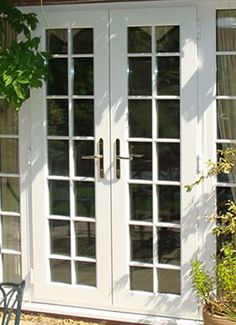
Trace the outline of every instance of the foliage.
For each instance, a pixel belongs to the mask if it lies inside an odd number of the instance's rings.
[[[44,52],[39,51],[39,46],[40,38],[32,36],[32,32],[36,29],[38,22],[36,14],[32,13],[25,14],[10,4],[10,0],[1,0],[0,3],[0,94],[8,104],[13,106],[17,110],[19,110],[23,102],[29,97],[31,88],[41,88],[43,81],[47,79],[48,74],[46,62],[46,58],[48,58],[48,54]],[[24,40],[17,42],[17,38],[20,34]],[[9,37],[11,40],[9,43]]]
[[[215,226],[212,232],[213,236],[215,234],[221,243],[216,256],[212,258],[215,260],[215,268],[212,274],[207,270],[202,261],[197,260],[192,262],[192,268],[191,275],[195,292],[202,300],[203,303],[211,313],[214,313],[225,317],[236,322],[236,204],[232,201],[226,201],[224,208],[224,212],[220,212],[216,215],[209,218],[215,222]],[[187,186],[187,190],[190,191],[192,187],[200,183],[205,179],[212,176],[216,176],[220,174],[227,174],[231,173],[236,163],[236,148],[227,148],[218,151],[218,161],[216,162],[209,161],[208,164],[209,168],[206,176],[200,178],[192,184]]]

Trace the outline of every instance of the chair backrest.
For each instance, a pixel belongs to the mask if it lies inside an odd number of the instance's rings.
[[[1,325],[8,325],[11,319],[11,315],[15,315],[15,318],[14,325],[18,325],[20,321],[21,310],[23,295],[25,284],[25,283],[24,279],[21,283],[17,283],[7,282],[0,283],[0,295],[1,293],[0,302],[0,308],[2,309],[3,315]]]

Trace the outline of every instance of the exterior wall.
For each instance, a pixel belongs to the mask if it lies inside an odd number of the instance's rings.
[[[79,4],[98,3],[107,3],[118,2],[122,3],[123,2],[128,2],[125,0],[43,0],[43,4],[46,5],[66,4]],[[38,0],[13,0],[13,4],[14,3],[19,6],[30,5],[40,5],[42,1]],[[136,2],[137,0],[129,0],[129,2]],[[147,1],[145,0],[138,0],[140,1]],[[155,0],[158,1],[160,0]]]

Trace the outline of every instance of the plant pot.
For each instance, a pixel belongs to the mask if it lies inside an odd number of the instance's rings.
[[[236,325],[236,323],[235,321],[231,321],[221,316],[216,315],[214,314],[210,314],[205,308],[203,311],[203,315],[204,325]]]

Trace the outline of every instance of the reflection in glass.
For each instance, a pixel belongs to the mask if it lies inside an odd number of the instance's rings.
[[[20,251],[21,247],[20,223],[20,217],[18,216],[3,216],[1,217],[2,221],[2,248],[5,249],[9,249],[13,250]]]
[[[135,179],[145,179],[149,180],[152,179],[152,144],[150,143],[140,143],[132,142],[134,143],[130,143],[129,149],[130,153],[130,155],[135,154],[142,155],[142,157],[138,158],[133,158],[130,162],[130,178]]]
[[[67,54],[68,38],[68,31],[65,29],[50,29],[46,31],[47,45],[47,51],[52,54]]]
[[[10,173],[15,174],[19,173],[19,167],[18,146],[18,139],[14,139],[0,138],[0,172],[3,173]]]
[[[80,262],[76,262],[76,283],[82,285],[86,285],[96,287],[96,264],[94,263]]]
[[[217,56],[217,95],[234,96],[236,93],[236,56],[234,55],[220,55],[222,56]]]
[[[142,185],[144,184],[139,185],[131,184],[130,187],[130,212],[131,220],[148,221],[152,222],[152,186],[150,185]]]
[[[153,231],[152,227],[132,225],[130,228],[131,251],[131,261],[137,261],[145,263],[152,263],[153,261]]]
[[[94,155],[94,141],[75,141],[74,143],[75,157],[75,162],[76,162],[75,166],[75,170],[76,176],[81,176],[94,177],[94,159],[82,159],[82,157],[90,155]]]
[[[222,173],[218,175],[217,176],[217,180],[218,182],[231,183],[236,183],[236,166],[234,165],[230,173]],[[225,143],[219,144],[218,142],[217,146],[217,150],[224,150],[229,149],[227,150],[233,149],[231,150],[236,150],[236,144],[234,143]],[[220,159],[224,159],[224,158],[218,151],[217,158],[219,162]],[[235,159],[234,157],[230,155],[229,157],[224,157],[230,159]],[[235,195],[236,193],[236,188],[233,188],[232,186],[232,191],[235,191]],[[236,197],[235,198],[236,200]]]
[[[163,186],[158,186],[158,210],[159,222],[161,222],[180,223],[180,187],[178,186],[169,186],[161,185]]]
[[[157,60],[157,67],[158,71],[157,78],[157,94],[160,95],[179,95],[180,93],[180,72],[179,57],[158,57]]]
[[[69,221],[59,220],[51,220],[49,221],[50,227],[50,253],[53,254],[57,254],[61,255],[70,256],[71,252],[70,243],[70,223]]]
[[[128,30],[128,53],[151,53],[151,42],[152,38],[151,35],[151,27],[129,27]]]
[[[92,182],[75,182],[75,202],[76,216],[78,217],[82,217],[95,218],[95,184]]]
[[[129,114],[129,136],[132,137],[152,137],[152,104],[151,100],[129,100],[128,104]]]
[[[94,91],[94,85],[93,64],[93,58],[78,58],[74,59],[74,95],[93,95]]]
[[[177,270],[159,269],[157,270],[158,282],[158,292],[163,293],[175,294],[180,295],[181,293],[180,273],[181,272]]]
[[[156,29],[156,51],[159,52],[179,52],[179,26],[157,26]]]
[[[59,99],[50,99],[48,100],[47,101],[47,117],[48,131],[48,135],[51,135],[64,136],[68,135],[68,102],[67,100]]]
[[[0,201],[1,210],[3,211],[20,212],[20,208],[19,189],[19,180],[18,178],[8,177],[0,177],[0,192],[1,198],[0,196],[1,202]]]
[[[8,107],[1,98],[0,101],[0,134],[17,135],[18,133],[18,113],[12,107]]]
[[[71,282],[71,262],[67,260],[61,260],[51,259],[50,261],[51,277],[51,281],[53,282],[66,283],[70,284]]]
[[[152,268],[136,267],[130,267],[130,282],[131,290],[145,291],[152,292],[153,290],[153,272]]]
[[[218,139],[236,139],[236,130],[235,126],[236,116],[236,100],[217,100],[217,123]]]
[[[13,282],[18,283],[22,280],[21,269],[21,257],[20,255],[8,254],[2,254],[3,272],[3,281],[6,282]]]
[[[129,95],[150,95],[152,94],[151,71],[151,58],[146,58],[148,57],[142,58],[129,58]]]
[[[69,183],[68,181],[50,180],[49,181],[49,185],[50,205],[50,214],[52,215],[56,215],[69,216],[70,214],[69,193]]]
[[[171,228],[159,228],[158,231],[158,259],[159,263],[173,265],[180,265],[180,231],[179,229]]]
[[[158,146],[158,162],[159,170],[158,172],[159,180],[166,180],[179,181],[180,179],[180,145],[175,143],[159,143]]]
[[[77,136],[94,136],[94,101],[89,99],[81,99],[79,100],[74,100],[74,135]]]
[[[94,258],[96,257],[95,246],[95,237],[96,239],[95,230],[95,223],[87,222],[75,222],[76,245],[76,255],[79,256]]]
[[[73,40],[73,54],[92,54],[93,52],[93,29],[91,28],[81,28],[79,29],[74,29],[72,30]]]
[[[158,128],[158,137],[161,138],[180,138],[180,104],[179,100],[158,100],[157,103]]]
[[[69,175],[69,150],[68,141],[66,140],[48,140],[48,161],[49,175],[62,175],[64,176]]]
[[[68,62],[66,58],[55,58],[49,60],[49,69],[50,77],[47,84],[47,94],[50,95],[67,95],[68,93]]]
[[[236,10],[231,9],[229,10],[217,10],[216,14],[217,24],[217,51],[236,51],[236,31],[235,27],[236,21]]]
[[[217,213],[223,212],[224,214],[226,211],[225,203],[230,200],[233,201],[235,201],[236,196],[235,189],[234,187],[222,187],[218,186],[217,189]]]

